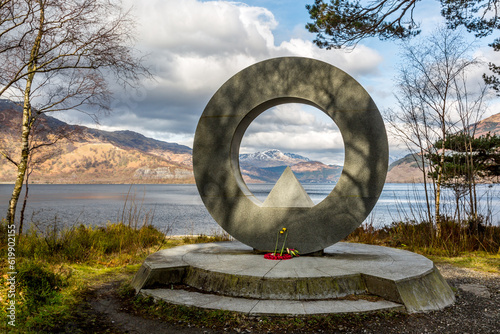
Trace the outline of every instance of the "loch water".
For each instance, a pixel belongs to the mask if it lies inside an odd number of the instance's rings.
[[[68,227],[78,224],[102,226],[109,222],[123,221],[128,222],[128,216],[132,208],[139,217],[138,224],[148,213],[154,226],[172,235],[193,234],[209,234],[218,233],[222,230],[206,210],[194,184],[160,184],[136,185],[114,184],[66,184],[62,185],[40,184],[29,185],[29,198],[25,215],[27,220],[42,230],[49,224],[55,224],[59,227]],[[378,227],[389,224],[394,221],[418,218],[426,204],[423,184],[395,184],[387,183],[384,188],[375,208],[365,222],[369,222]],[[478,186],[478,195],[481,211],[485,215],[492,217],[492,224],[500,224],[500,184]],[[316,205],[333,190],[334,184],[303,184],[304,188]],[[0,217],[5,217],[13,185],[0,184]],[[264,201],[272,188],[273,184],[248,184],[249,188],[257,198]],[[445,207],[452,208],[454,204],[453,194],[448,190],[444,196]],[[25,194],[21,194],[21,202]]]

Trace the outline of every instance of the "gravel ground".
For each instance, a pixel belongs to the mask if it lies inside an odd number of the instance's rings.
[[[395,321],[369,322],[365,329],[349,330],[344,331],[348,333],[454,333],[460,334],[487,333],[500,333],[500,275],[480,272],[459,268],[447,264],[437,266],[444,277],[456,292],[456,304],[443,310],[418,314],[412,314]]]
[[[333,327],[324,327],[311,330],[277,331],[273,329],[272,333],[381,333],[385,334],[418,333],[455,333],[459,334],[492,333],[500,333],[500,275],[480,272],[444,264],[437,265],[442,275],[455,290],[457,297],[456,304],[443,310],[418,314],[402,314],[386,317],[373,315],[362,318],[358,321],[351,321],[341,322]],[[253,330],[251,324],[243,329],[236,328],[215,330],[182,326],[167,323],[157,319],[147,319],[134,314],[124,307],[115,292],[118,282],[98,289],[92,293],[86,313],[94,316],[92,332],[123,333],[179,333],[184,334],[228,332],[235,333],[269,333]]]

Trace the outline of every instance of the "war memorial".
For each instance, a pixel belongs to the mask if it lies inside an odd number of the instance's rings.
[[[312,59],[296,57],[286,57],[267,60],[250,66],[230,78],[211,98],[198,123],[193,148],[193,164],[198,191],[207,209],[217,223],[237,241],[188,245],[160,251],[148,256],[132,282],[136,292],[172,303],[210,309],[221,309],[253,315],[301,315],[399,310],[411,313],[442,309],[455,301],[454,293],[429,259],[411,252],[379,246],[339,242],[363,223],[375,205],[384,185],[388,164],[388,145],[384,122],[374,102],[362,86],[350,76],[332,65]],[[284,103],[301,103],[311,105],[325,112],[340,128],[345,148],[344,168],[336,186],[324,200],[315,206],[290,169],[286,169],[266,200],[262,202],[251,193],[241,175],[239,165],[239,149],[245,130],[258,115],[270,108]]]

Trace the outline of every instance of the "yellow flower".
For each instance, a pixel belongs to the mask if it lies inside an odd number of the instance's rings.
[[[278,232],[281,234],[282,234],[285,232],[283,231]]]
[[[282,231],[284,232],[288,229],[285,228],[283,228]]]

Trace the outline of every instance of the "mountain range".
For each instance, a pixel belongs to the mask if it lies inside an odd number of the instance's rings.
[[[284,153],[276,149],[250,154],[244,154],[240,155],[240,170],[246,183],[273,183],[277,181],[287,166],[290,167],[299,181],[303,183],[333,183],[337,181],[340,176],[342,170],[342,166],[332,165],[327,165],[318,161],[312,161],[308,158],[303,156],[291,153]]]
[[[75,125],[70,125],[49,116],[41,115],[36,123],[35,134],[41,140],[51,140],[58,139],[54,145],[46,146],[43,150],[37,151],[33,158],[34,168],[30,178],[31,182],[51,183],[193,183],[194,179],[192,171],[192,151],[189,147],[173,143],[168,143],[146,137],[138,133],[130,131],[119,131],[111,132]],[[0,150],[18,156],[20,148],[19,134],[22,115],[21,109],[18,105],[6,100],[0,100]],[[0,157],[0,182],[11,182],[15,180],[16,170],[13,164]]]
[[[40,140],[51,140],[58,139],[56,143],[36,152],[33,159],[33,170],[30,176],[30,182],[39,183],[194,183],[192,164],[192,149],[186,146],[153,139],[132,131],[105,131],[77,125],[70,125],[50,116],[42,115],[37,122],[35,133]],[[245,181],[249,183],[275,183],[286,167],[290,167],[298,179],[303,183],[335,183],[342,173],[342,166],[325,164],[297,154],[286,153],[274,149],[261,152],[240,155],[240,170]],[[10,101],[0,99],[0,150],[17,157],[19,153],[19,134],[22,115],[20,107]],[[407,156],[392,163],[389,167],[387,182],[421,182],[420,170],[411,156]],[[477,124],[477,134],[481,135],[488,132],[500,134],[500,114],[496,114],[482,121]],[[0,156],[0,182],[10,183],[15,180],[16,170],[15,166]]]
[[[43,151],[37,151],[34,157],[34,168],[29,182],[40,183],[194,183],[192,168],[192,149],[186,146],[152,139],[132,131],[105,131],[77,125],[70,125],[48,115],[41,115],[36,124],[36,136],[41,140],[53,140],[59,134],[63,134],[55,144],[45,147]],[[278,150],[267,151],[240,155],[241,173],[246,182],[276,182],[286,167],[290,166],[301,182],[335,182],[341,174],[342,166],[331,166],[291,153],[284,153]],[[0,149],[14,156],[19,155],[19,134],[22,114],[20,106],[7,100],[0,100]],[[16,167],[5,159],[0,158],[0,182],[14,182],[16,173]]]
[[[239,154],[240,164],[249,165],[257,167],[273,167],[285,165],[286,166],[291,166],[297,163],[309,161],[311,160],[300,155],[295,154],[291,153],[284,153],[276,149],[272,149],[261,152],[258,152],[250,154]]]

